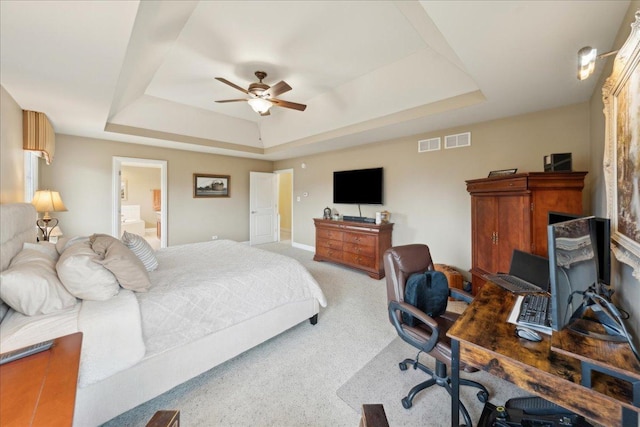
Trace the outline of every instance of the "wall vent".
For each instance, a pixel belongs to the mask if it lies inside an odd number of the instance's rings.
[[[453,135],[449,135],[445,136],[445,149],[467,147],[471,145],[471,136],[470,132],[465,132],[467,133],[462,133]]]
[[[442,138],[438,137],[436,138],[432,138],[424,140],[419,140],[418,143],[418,152],[423,153],[421,152],[435,151],[440,150],[441,146],[441,139]]]

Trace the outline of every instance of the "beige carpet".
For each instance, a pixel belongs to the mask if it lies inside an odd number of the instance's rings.
[[[397,337],[337,391],[338,396],[353,408],[359,411],[363,403],[382,403],[391,427],[411,426],[450,426],[450,399],[445,389],[435,385],[421,392],[415,397],[411,408],[405,409],[402,405],[401,401],[412,387],[427,379],[426,374],[419,370],[415,370],[410,367],[405,371],[399,370],[398,363],[406,358],[415,358],[417,350]],[[503,404],[511,397],[528,395],[522,390],[507,382],[494,377],[484,372],[461,375],[484,384],[490,392],[490,401],[494,404]],[[461,389],[461,399],[469,412],[473,423],[477,425],[484,406],[476,397],[478,389],[464,386]],[[434,359],[427,355],[421,354],[420,362],[433,369]],[[463,423],[462,414],[459,423]]]

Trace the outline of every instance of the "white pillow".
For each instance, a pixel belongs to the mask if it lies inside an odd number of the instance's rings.
[[[23,249],[11,262],[8,269],[0,273],[0,298],[15,310],[26,315],[46,314],[76,305],[76,298],[67,291],[59,280],[55,270],[55,262],[48,256],[34,249]]]
[[[76,236],[71,238],[67,237],[63,237],[59,238],[55,245],[57,250],[60,255],[68,248],[75,244],[80,242],[89,241],[89,236]]]
[[[23,249],[33,249],[42,253],[48,256],[55,262],[59,259],[59,254],[56,248],[55,244],[47,241],[43,241],[38,243],[33,243],[25,242],[23,245]]]
[[[106,300],[118,294],[120,287],[113,273],[104,267],[100,262],[100,257],[93,250],[88,240],[73,245],[64,250],[56,266],[58,275],[63,285],[70,293],[78,298],[85,300]]]
[[[125,231],[122,236],[121,240],[143,263],[147,271],[152,271],[158,268],[158,262],[155,255],[154,250],[148,242],[141,236]]]

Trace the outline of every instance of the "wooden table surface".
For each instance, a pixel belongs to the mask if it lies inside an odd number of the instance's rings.
[[[476,366],[521,388],[604,425],[621,425],[621,411],[624,406],[638,412],[638,407],[633,407],[631,384],[604,374],[594,373],[591,390],[581,385],[582,375],[581,361],[565,353],[551,350],[552,336],[542,334],[542,342],[530,342],[515,336],[515,325],[506,322],[517,296],[489,282],[481,290],[472,303],[446,335],[459,342],[460,360]],[[617,364],[616,369],[630,372],[633,378],[640,373],[640,366],[635,358],[625,360],[622,356],[610,359]],[[573,332],[565,331],[553,333],[554,342],[581,341],[572,336]],[[631,352],[627,344],[616,344],[617,348],[627,354]]]
[[[51,427],[72,425],[73,420],[82,338],[82,333],[79,332],[55,339],[53,346],[49,350],[4,364],[0,366],[0,426],[5,427],[44,426]]]

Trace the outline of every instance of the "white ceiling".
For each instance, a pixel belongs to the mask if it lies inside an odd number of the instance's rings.
[[[0,1],[0,6],[0,82],[22,108],[46,113],[58,133],[248,157],[275,160],[390,139],[586,101],[593,92],[602,63],[596,68],[596,76],[581,82],[576,79],[577,51],[587,44],[603,52],[610,50],[630,2],[621,0],[589,1],[188,1]],[[273,107],[270,116],[260,117],[244,102],[221,104],[214,100],[244,98],[244,94],[214,79],[221,76],[244,88],[257,80],[253,73],[259,69],[268,73],[265,83],[272,85],[283,79],[294,89],[279,96],[284,100],[307,104],[306,112]]]

